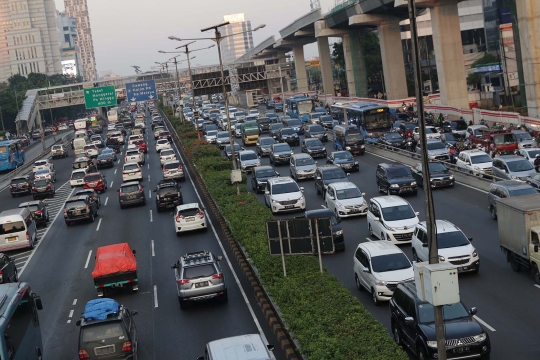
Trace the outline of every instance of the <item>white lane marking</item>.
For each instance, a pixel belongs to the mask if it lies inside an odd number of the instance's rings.
[[[150,175],[148,175],[148,180],[150,183]]]
[[[109,197],[107,197],[104,204],[106,207]]]
[[[102,220],[102,218],[100,218],[97,226],[96,231],[100,231],[99,230]]]
[[[150,212],[150,222],[153,222],[152,211],[151,209]]]
[[[68,319],[67,322],[68,324],[71,323],[71,319]]]
[[[22,255],[27,254],[32,252],[32,250],[28,250],[30,251],[21,252],[23,253],[18,253],[16,256],[18,257]],[[15,256],[12,256],[12,258],[15,258]],[[44,231],[46,230],[44,229],[43,229]]]
[[[476,320],[490,330],[490,331],[495,332],[496,332],[496,330],[484,321],[479,318],[479,317],[475,315],[473,316],[475,320]]]
[[[116,174],[118,169],[115,169],[114,174]]]
[[[60,215],[60,214],[64,215],[62,211],[59,211],[54,218],[50,223],[46,230],[41,237],[40,240],[28,258],[27,262],[26,262],[22,268],[19,273],[19,277],[20,277],[26,268],[33,256],[36,252],[37,250],[43,242],[43,240],[46,236],[48,232],[53,226],[53,225],[56,220]],[[71,192],[68,198],[72,196],[76,189],[74,187]]]
[[[149,163],[147,166],[148,169],[150,169]]]
[[[536,284],[534,284],[535,287],[540,288],[540,285]]]
[[[371,241],[369,242],[373,241],[370,237],[366,237],[366,240]]]
[[[210,219],[206,210],[204,210],[215,237],[219,245],[222,252],[223,256],[227,263],[232,273],[236,283],[241,293],[245,303],[249,311],[256,326],[261,337],[264,341],[265,344],[269,343],[257,318],[245,292],[235,271],[230,260],[220,239],[215,228],[213,223]],[[189,173],[186,168],[187,175],[197,196],[199,200],[200,204],[203,204],[201,197]],[[182,156],[181,156],[176,144],[173,143],[179,156],[181,161],[183,162]]]
[[[149,198],[151,198],[152,194],[152,192],[149,188]]]
[[[70,309],[69,318],[72,318],[74,312],[73,308],[71,311]]]
[[[109,187],[112,187],[114,182],[115,181],[111,181],[111,185],[110,183]]]
[[[151,240],[151,245],[152,255],[154,258],[155,254],[154,241],[155,240]]]
[[[77,299],[74,299],[74,300],[72,304],[73,306],[76,305],[77,301]]]
[[[154,285],[154,296],[155,308],[159,307],[158,306],[158,302],[157,289],[157,285]]]
[[[89,262],[91,258],[92,250],[90,250],[88,255],[87,258],[85,265],[84,269],[85,267],[85,269],[88,268]]]

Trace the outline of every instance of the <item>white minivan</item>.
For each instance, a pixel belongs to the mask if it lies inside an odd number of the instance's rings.
[[[36,225],[31,213],[27,208],[19,208],[15,209],[7,210],[0,213],[0,252],[23,248],[33,248],[37,240]]]
[[[251,360],[255,359],[260,360],[275,360],[273,353],[274,346],[270,345],[266,345],[259,334],[249,334],[220,339],[209,342],[205,348],[205,356],[198,357],[197,360]]]
[[[370,198],[367,216],[369,234],[382,240],[390,241],[395,244],[404,244],[411,243],[413,234],[414,227],[419,223],[418,217],[419,213],[415,212],[410,204],[404,199],[398,196],[392,195],[388,196],[382,196]]]

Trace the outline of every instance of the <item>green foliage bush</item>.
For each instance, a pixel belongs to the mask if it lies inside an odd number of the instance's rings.
[[[265,221],[274,219],[270,209],[259,203],[255,195],[248,192],[245,183],[240,186],[241,194],[236,196],[236,188],[230,184],[230,164],[213,145],[201,143],[193,133],[193,125],[179,124],[176,128],[189,158],[195,163],[208,189],[226,219],[235,239],[242,245],[259,274],[260,279],[279,309],[293,338],[299,341],[302,353],[310,360],[345,360],[354,359],[377,360],[407,360],[407,354],[394,343],[386,330],[340,282],[336,277],[329,274],[325,269],[321,275],[317,256],[292,256],[286,258],[287,277],[284,277],[280,258],[269,255],[266,233]]]

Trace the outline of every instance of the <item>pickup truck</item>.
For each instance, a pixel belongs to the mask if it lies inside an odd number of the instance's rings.
[[[137,264],[135,256],[136,252],[130,248],[129,243],[120,243],[101,247],[98,248],[96,253],[94,270],[92,272],[94,284],[98,297],[103,297],[105,292],[113,288],[130,288],[134,291],[138,291],[138,283]]]
[[[519,196],[497,199],[497,215],[498,221],[499,239],[501,251],[505,254],[507,262],[510,263],[512,270],[518,272],[522,269],[526,269],[530,270],[536,283],[540,285],[540,273],[539,269],[540,265],[539,241],[540,237],[540,194],[532,194],[530,195]]]

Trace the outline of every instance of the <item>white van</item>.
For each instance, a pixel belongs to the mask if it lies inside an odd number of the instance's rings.
[[[23,248],[33,248],[37,239],[36,224],[30,211],[26,208],[16,208],[18,209],[7,210],[0,213],[0,252]]]
[[[79,130],[75,132],[75,134],[74,138],[83,138],[88,139],[88,135],[86,131],[84,130]]]
[[[72,171],[70,179],[70,184],[72,188],[76,187],[77,186],[83,186],[84,184],[84,178],[88,172],[88,167],[84,168],[78,169]]]
[[[73,144],[74,154],[76,155],[83,152],[85,147],[88,143],[87,142],[87,138],[76,138],[73,140]]]
[[[258,334],[248,334],[216,340],[208,343],[205,349],[205,356],[198,357],[197,360],[276,360],[272,353],[274,346],[270,345],[265,345],[260,335]]]

